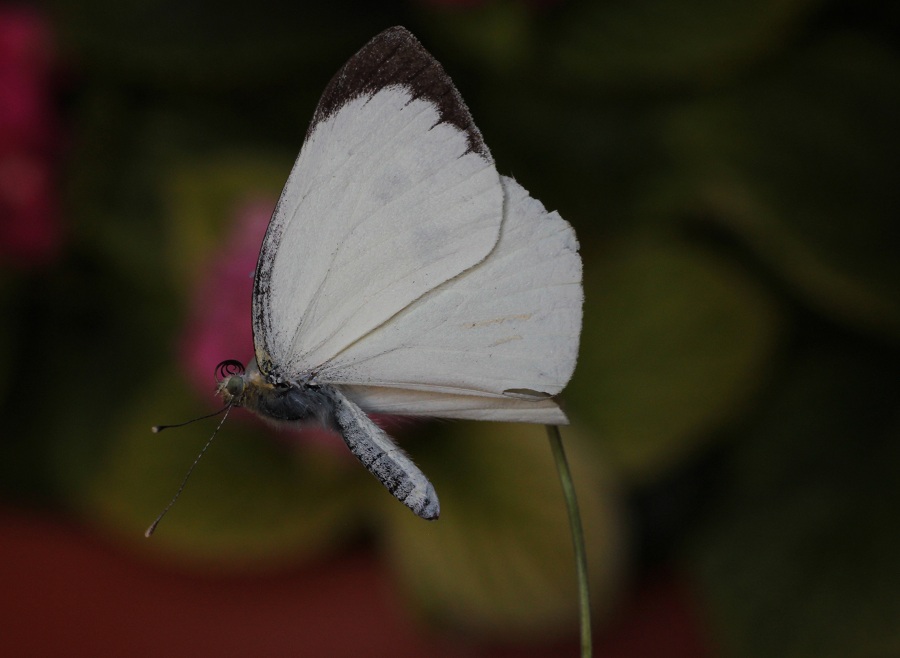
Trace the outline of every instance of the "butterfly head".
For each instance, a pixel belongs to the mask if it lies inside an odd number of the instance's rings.
[[[233,360],[227,360],[220,363],[215,369],[217,384],[218,382],[217,394],[222,398],[226,405],[241,406],[241,402],[244,395],[247,383],[248,375],[243,365],[239,361]]]

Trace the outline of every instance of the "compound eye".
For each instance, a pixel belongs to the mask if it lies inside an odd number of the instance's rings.
[[[229,377],[225,385],[226,390],[233,398],[238,398],[242,395],[244,388],[244,380],[242,376],[238,375],[234,375]]]

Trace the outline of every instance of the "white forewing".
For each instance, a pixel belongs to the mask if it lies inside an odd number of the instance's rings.
[[[565,422],[565,417],[549,397],[560,392],[570,378],[576,361],[582,314],[581,261],[577,252],[578,244],[571,226],[556,213],[549,213],[516,182],[504,176],[504,220],[499,241],[493,251],[483,261],[416,300],[385,323],[333,357],[319,369],[318,380],[346,386],[349,393],[367,410],[391,413],[556,423]]]
[[[260,363],[277,364],[278,375],[298,379],[327,364],[429,291],[483,260],[497,242],[502,215],[503,191],[491,157],[471,151],[467,132],[441,120],[437,107],[429,101],[413,98],[408,87],[393,85],[351,100],[313,126],[289,177],[266,236],[257,275],[266,287],[254,297],[254,316],[265,306],[264,346],[257,345]]]

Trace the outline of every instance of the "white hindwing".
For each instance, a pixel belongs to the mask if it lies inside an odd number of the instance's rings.
[[[517,182],[502,176],[505,197],[503,226],[497,246],[482,262],[426,294],[385,323],[331,359],[319,372],[319,381],[341,385],[364,409],[388,413],[551,423],[567,422],[564,415],[549,397],[560,392],[571,377],[576,361],[582,314],[581,260],[577,252],[578,244],[571,226],[556,213],[550,213]]]

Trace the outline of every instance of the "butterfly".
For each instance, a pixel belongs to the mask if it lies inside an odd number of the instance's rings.
[[[395,27],[378,34],[339,70],[325,89],[265,234],[254,276],[252,318],[255,357],[245,369],[238,361],[225,361],[218,367],[218,392],[228,408],[241,406],[269,420],[300,424],[317,423],[337,431],[360,462],[401,502],[425,520],[438,518],[439,499],[427,477],[367,413],[558,424],[569,422],[554,398],[566,386],[575,368],[582,315],[581,261],[574,231],[556,212],[549,212],[513,179],[498,174],[493,159],[460,94],[442,67],[406,28]]]

